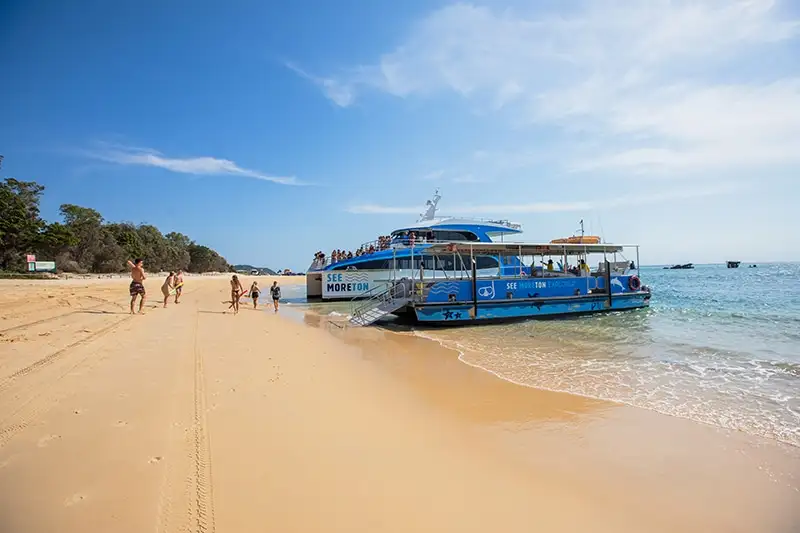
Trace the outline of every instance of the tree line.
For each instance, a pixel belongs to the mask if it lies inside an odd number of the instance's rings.
[[[40,217],[39,203],[45,187],[33,181],[28,182],[6,177],[0,185],[0,271],[26,271],[26,254],[36,254],[39,260],[55,260],[58,271],[80,273],[112,273],[125,271],[127,259],[143,258],[149,271],[183,270],[191,272],[227,272],[232,268],[223,257],[210,248],[197,244],[184,234],[173,232],[164,235],[155,226],[144,224],[135,225],[127,222],[117,223],[106,222],[97,210],[70,204],[60,205],[61,222],[48,223]]]

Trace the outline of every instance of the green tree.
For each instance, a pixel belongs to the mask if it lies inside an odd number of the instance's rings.
[[[39,215],[39,201],[44,187],[34,182],[26,182],[17,180],[13,178],[6,178],[0,185],[0,269],[25,270],[25,254],[34,252],[39,240],[39,233],[45,224]]]
[[[172,232],[166,235],[168,260],[171,269],[178,270],[187,270],[190,264],[191,258],[188,247],[192,244],[190,238],[182,233]]]
[[[71,229],[67,226],[58,222],[54,222],[46,225],[46,226],[39,236],[39,244],[37,247],[37,253],[49,258],[54,258],[58,255],[69,251],[69,249],[78,244],[78,239]]]
[[[122,247],[125,253],[127,259],[143,258],[145,255],[145,246],[134,224],[127,222],[121,223],[113,223],[103,226],[112,233],[118,245]]]
[[[60,212],[64,220],[64,224],[78,240],[70,249],[72,258],[82,269],[91,270],[95,263],[95,256],[102,246],[104,236],[102,229],[103,219],[99,212],[93,209],[70,204],[61,204]]]

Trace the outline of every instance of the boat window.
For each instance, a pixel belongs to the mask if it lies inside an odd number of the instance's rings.
[[[462,230],[433,230],[434,239],[441,241],[479,241],[478,236],[473,232]]]
[[[391,260],[381,259],[375,259],[368,261],[363,261],[355,263],[338,265],[332,269],[334,270],[375,270],[382,270],[391,269]]]
[[[433,256],[414,257],[413,264],[411,257],[405,257],[394,259],[377,259],[358,262],[354,264],[343,264],[335,266],[332,270],[390,270],[394,267],[399,270],[408,270],[417,269],[422,265],[425,270],[452,271],[459,271],[463,268],[470,269],[470,256],[462,253],[463,267],[461,261],[451,255],[444,255],[436,256],[435,261]],[[497,257],[487,256],[477,256],[476,261],[477,270],[497,268],[499,265]]]

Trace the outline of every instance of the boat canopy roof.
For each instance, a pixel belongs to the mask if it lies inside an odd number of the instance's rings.
[[[421,254],[445,255],[455,252],[471,252],[475,254],[531,256],[532,255],[550,255],[555,256],[593,254],[610,254],[622,252],[624,248],[638,247],[638,245],[596,244],[537,243],[458,242],[440,243],[433,244],[420,251]]]

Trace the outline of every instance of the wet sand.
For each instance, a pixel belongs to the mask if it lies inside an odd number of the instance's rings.
[[[424,339],[376,329],[342,329],[319,316],[285,306],[279,315],[249,309],[245,299],[238,317],[225,312],[229,289],[227,277],[189,277],[181,305],[159,308],[160,278],[145,282],[150,299],[144,316],[129,316],[126,280],[2,281],[0,290],[0,532],[176,531],[607,531],[788,532],[800,530],[800,455],[795,448],[616,404],[518,386],[461,363],[456,354]],[[282,284],[305,282],[298,278],[278,278]],[[270,278],[259,277],[265,290]]]

